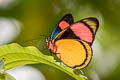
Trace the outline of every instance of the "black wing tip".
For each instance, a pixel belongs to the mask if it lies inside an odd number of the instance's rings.
[[[68,22],[69,24],[73,24],[74,22],[74,20],[72,14],[68,13],[64,15],[59,22],[63,21],[63,20]]]
[[[95,21],[97,23],[99,23],[99,20],[97,18],[93,17],[89,17],[84,19],[90,19],[88,20]]]
[[[65,16],[72,16],[72,14],[70,13],[66,13]]]
[[[94,21],[97,25],[98,28],[99,26],[99,20],[97,18],[93,17],[87,17],[89,18],[84,18],[92,21]]]
[[[73,18],[72,14],[68,13],[64,15],[62,19],[67,18],[71,19],[72,21],[73,19]]]

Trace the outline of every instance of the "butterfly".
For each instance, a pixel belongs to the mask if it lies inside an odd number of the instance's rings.
[[[91,47],[95,38],[95,36],[99,26],[99,23],[97,19],[93,17],[86,18],[79,21],[75,22],[74,21],[72,14],[65,14],[67,15],[63,16],[57,24],[52,33],[50,38],[47,38],[46,40],[48,47],[49,50],[54,54],[66,65],[71,68],[78,69],[82,69],[86,67],[90,62],[92,58],[93,54],[92,48]]]

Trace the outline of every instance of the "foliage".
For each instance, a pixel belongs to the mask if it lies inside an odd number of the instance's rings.
[[[17,66],[19,66],[27,64],[32,64],[43,63],[54,67],[66,73],[74,78],[78,80],[86,80],[82,77],[80,77],[80,75],[75,74],[73,71],[73,69],[71,69],[64,65],[60,65],[56,64],[56,63],[52,56],[47,56],[43,54],[36,48],[32,46],[26,47],[22,47],[19,45],[15,43],[11,43],[13,44],[5,45],[1,46],[0,49],[0,58],[4,58],[5,62],[5,70],[8,70]]]

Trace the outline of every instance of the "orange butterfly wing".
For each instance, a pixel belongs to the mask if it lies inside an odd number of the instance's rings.
[[[81,69],[87,66],[91,60],[92,56],[92,50],[90,46],[86,42],[82,41],[80,41],[72,39],[64,39],[56,41],[55,45],[57,46],[57,52],[55,53],[59,53],[55,55],[63,62],[63,63],[72,68],[79,69]]]

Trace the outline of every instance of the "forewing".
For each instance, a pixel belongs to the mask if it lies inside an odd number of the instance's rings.
[[[93,42],[95,37],[96,32],[98,28],[99,23],[97,19],[95,18],[87,18],[82,20],[81,20],[71,25],[62,35],[59,39],[79,39],[84,41],[90,44],[91,46]]]
[[[51,38],[52,39],[54,39],[57,34],[68,27],[69,26],[74,23],[74,22],[73,18],[71,14],[66,14],[66,15],[61,18],[61,19],[57,24],[55,28],[52,33]]]

